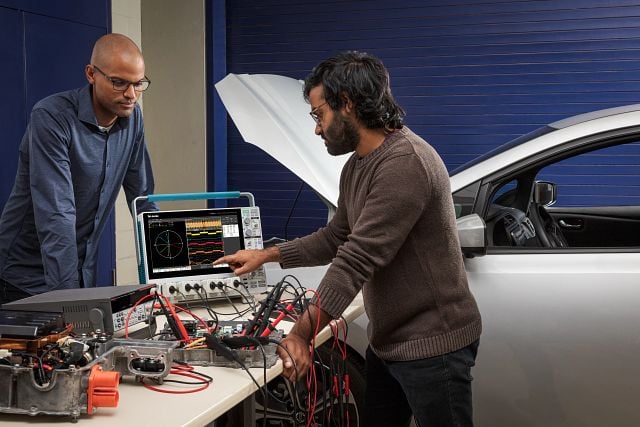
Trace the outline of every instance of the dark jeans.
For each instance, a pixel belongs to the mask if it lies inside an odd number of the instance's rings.
[[[4,280],[0,278],[0,305],[10,302],[25,298],[32,296],[31,295],[15,287]]]
[[[463,348],[447,354],[430,358],[405,362],[389,362],[379,359],[369,347],[366,356],[367,384],[363,418],[365,427],[403,427],[409,425],[412,413],[420,427],[461,426],[473,426],[472,411],[471,367],[475,364],[479,340]]]

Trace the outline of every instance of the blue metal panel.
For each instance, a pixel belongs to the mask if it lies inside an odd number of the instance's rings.
[[[228,187],[227,180],[227,116],[226,111],[217,93],[214,88],[213,84],[225,77],[227,73],[226,60],[226,27],[225,0],[217,0],[205,3],[207,20],[207,44],[212,47],[206,53],[207,73],[207,105],[208,109],[207,144],[207,187],[208,191],[216,191],[239,190],[241,189]],[[218,207],[227,206],[228,200],[215,200],[208,203]]]
[[[93,26],[106,28],[105,23],[110,22],[111,8],[110,1],[101,0],[88,2],[85,0],[0,0],[0,5],[30,13],[46,16]]]
[[[629,0],[553,0],[531,1],[495,0],[408,0],[400,3],[376,0],[342,2],[305,0],[238,0],[227,4],[227,68],[232,73],[277,73],[300,79],[319,61],[340,50],[352,49],[368,51],[379,56],[389,68],[393,92],[408,112],[406,123],[438,150],[450,170],[498,145],[557,119],[593,110],[640,102],[640,19],[640,3]],[[299,180],[258,149],[243,142],[234,125],[229,124],[229,186],[255,192],[257,204],[270,207],[264,215],[265,235],[283,235],[286,217],[296,195]],[[327,221],[319,200],[299,200],[288,227],[296,232],[316,228]],[[578,199],[585,204],[609,203],[613,199],[596,192],[587,193],[569,186],[562,194],[565,200]],[[600,167],[582,165],[579,173],[605,174],[602,169],[614,170],[617,166],[610,164]],[[557,180],[568,183],[577,169],[565,166]],[[640,187],[624,192],[625,201],[637,200]],[[610,195],[616,195],[618,182],[610,181]],[[299,218],[307,227],[291,226]]]
[[[24,77],[22,54],[23,50],[22,33],[22,17],[17,11],[0,7],[0,56],[3,66],[0,72],[0,92],[4,101],[0,101],[0,211],[2,210],[12,189],[17,167],[18,149],[25,126],[24,95]]]
[[[85,66],[89,63],[92,47],[96,40],[107,32],[105,27],[100,28],[39,15],[25,14],[26,73],[26,78],[28,82],[26,98],[28,112],[32,108],[33,104],[47,95],[87,84],[84,72]]]

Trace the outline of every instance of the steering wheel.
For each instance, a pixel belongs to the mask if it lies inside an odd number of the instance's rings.
[[[560,228],[554,219],[547,211],[544,206],[532,202],[530,205],[529,216],[532,221],[538,237],[544,247],[569,247],[568,243]]]
[[[526,246],[528,241],[536,235],[532,222],[523,211],[510,207],[492,204],[489,209],[488,214],[485,220],[488,227],[493,230],[490,234],[492,243],[497,246]]]

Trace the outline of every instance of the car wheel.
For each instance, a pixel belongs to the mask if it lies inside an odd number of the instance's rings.
[[[347,425],[356,427],[360,425],[361,413],[363,407],[366,382],[364,363],[359,356],[348,352],[344,365],[349,377],[349,394],[348,399],[338,399],[331,391],[333,382],[331,370],[331,366],[342,359],[338,351],[325,344],[317,349],[316,360],[314,367],[318,386],[316,395],[314,417],[316,425]],[[264,406],[264,395],[259,392],[255,394],[256,408],[256,426],[280,427],[301,426],[307,425],[307,401],[308,395],[304,381],[294,385],[280,376],[268,383],[267,407]],[[327,421],[334,420],[334,424]]]

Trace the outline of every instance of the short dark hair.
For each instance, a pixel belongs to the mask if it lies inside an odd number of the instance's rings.
[[[400,129],[403,125],[404,110],[396,103],[390,90],[389,75],[381,60],[368,53],[353,51],[344,51],[318,64],[305,79],[304,92],[304,99],[309,102],[309,92],[315,87],[323,84],[325,101],[334,110],[340,109],[344,104],[344,94],[354,103],[357,118],[368,128]]]

